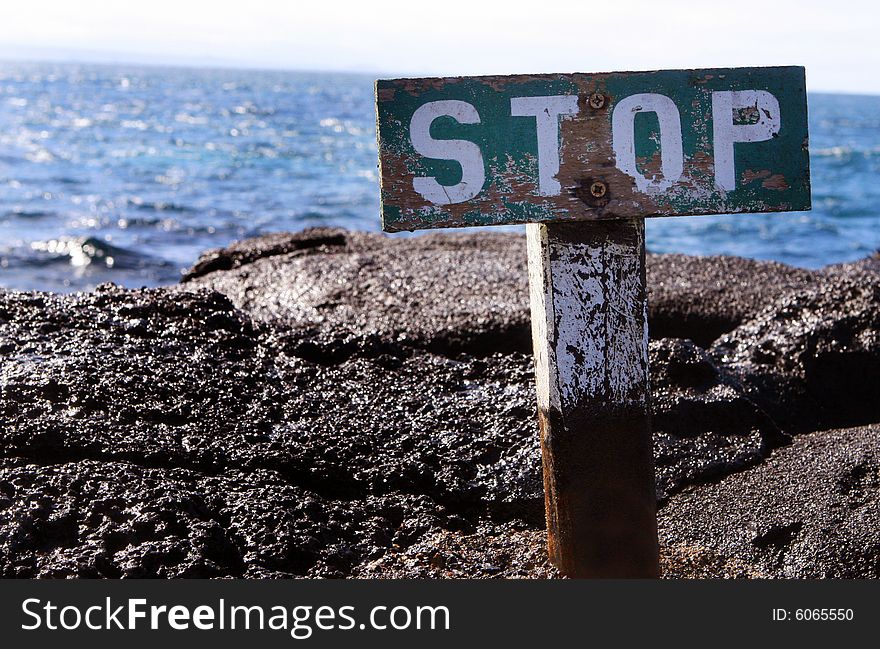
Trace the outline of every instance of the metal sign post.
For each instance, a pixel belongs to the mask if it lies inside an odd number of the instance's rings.
[[[804,210],[810,207],[804,68],[786,67],[621,73],[393,80],[376,82],[383,227],[386,231],[519,223],[527,224],[532,319],[550,558],[564,574],[575,577],[655,577],[659,574],[649,401],[644,218],[652,216]]]

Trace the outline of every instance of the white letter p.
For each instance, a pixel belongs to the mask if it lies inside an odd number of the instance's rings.
[[[715,173],[715,182],[717,187],[725,191],[732,191],[736,188],[734,149],[734,142],[757,142],[769,140],[779,132],[781,124],[780,108],[777,99],[769,92],[762,90],[744,90],[740,91],[716,91],[712,93],[713,138]],[[756,108],[758,115],[758,122],[753,124],[734,124],[732,111],[749,107]]]

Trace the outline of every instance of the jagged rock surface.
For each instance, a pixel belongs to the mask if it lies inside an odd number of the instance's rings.
[[[672,498],[660,512],[660,526],[664,543],[704,546],[717,553],[756,567],[764,574],[786,578],[880,578],[880,426],[874,426],[818,432],[796,437],[791,445],[777,450],[759,466],[726,478],[717,484],[688,489]]]
[[[262,237],[206,254],[180,287],[133,291],[105,286],[92,293],[67,296],[0,292],[0,576],[409,576],[554,577],[543,550],[543,501],[530,348],[524,241],[519,235],[482,233],[399,238],[324,229]],[[650,351],[658,496],[675,508],[765,468],[768,455],[783,463],[790,433],[880,421],[877,275],[868,261],[814,272],[740,259],[648,256],[652,298]],[[669,576],[748,576],[808,573],[806,557],[837,536],[821,533],[779,565],[744,551],[729,530],[686,536],[684,515],[664,518],[664,569]],[[830,471],[845,470],[850,452],[868,455],[870,436],[834,436],[842,460],[832,455]],[[842,539],[871,536],[865,519],[848,518]],[[741,493],[743,509],[761,504],[760,491]],[[860,485],[868,500],[876,490],[869,471]]]
[[[832,276],[819,286],[784,296],[754,317],[717,341],[711,349],[712,356],[741,378],[752,396],[782,428],[796,432],[877,422],[880,395],[880,275],[866,275],[857,280]]]

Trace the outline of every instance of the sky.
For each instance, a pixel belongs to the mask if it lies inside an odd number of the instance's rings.
[[[24,59],[371,72],[378,76],[415,76],[608,71],[775,65],[806,65],[809,90],[880,94],[880,2],[873,0],[730,2],[667,0],[509,0],[505,2],[470,0],[379,0],[307,2],[272,0],[32,0],[19,2],[0,3],[0,59]]]

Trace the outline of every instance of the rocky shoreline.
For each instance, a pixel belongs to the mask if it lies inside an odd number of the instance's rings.
[[[128,291],[108,284],[93,292],[66,296],[0,291],[0,577],[554,577],[543,548],[543,500],[535,414],[524,238],[510,234],[435,234],[402,239],[330,228],[252,238],[204,255],[178,286]],[[668,577],[879,577],[880,557],[880,256],[814,271],[737,258],[648,255],[654,437],[664,574]]]

